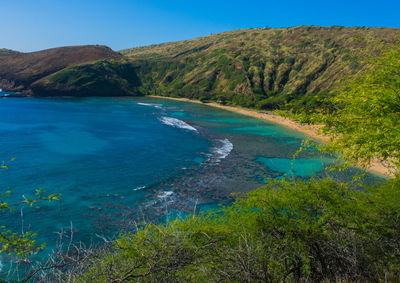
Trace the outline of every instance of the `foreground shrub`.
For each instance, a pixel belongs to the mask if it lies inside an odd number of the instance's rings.
[[[399,277],[400,255],[400,190],[399,181],[392,181],[377,189],[366,189],[362,191],[350,188],[345,184],[326,179],[306,181],[274,181],[238,200],[231,206],[182,220],[173,221],[166,226],[149,224],[135,234],[125,234],[115,242],[113,251],[94,261],[83,275],[76,276],[74,280],[84,282],[88,281],[117,282],[126,281],[155,282],[280,282],[285,281],[308,282],[346,280],[375,281]]]

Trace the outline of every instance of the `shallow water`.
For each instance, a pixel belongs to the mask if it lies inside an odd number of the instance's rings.
[[[1,139],[0,159],[5,161],[16,158],[0,176],[0,191],[13,190],[12,200],[19,200],[23,194],[28,195],[36,189],[44,187],[49,193],[62,193],[62,200],[54,203],[41,203],[32,208],[24,208],[23,230],[33,230],[39,234],[38,242],[47,242],[50,251],[58,237],[56,232],[74,230],[74,239],[88,243],[96,238],[95,234],[110,236],[116,234],[121,227],[130,227],[140,220],[160,221],[183,216],[196,210],[213,208],[219,204],[231,201],[231,193],[250,191],[262,185],[266,178],[281,178],[285,176],[307,177],[333,174],[323,169],[333,161],[328,156],[320,157],[316,152],[304,151],[294,162],[292,157],[306,136],[278,125],[203,105],[151,98],[116,98],[54,99],[7,98],[0,100],[0,135]],[[21,230],[22,221],[19,214],[2,216],[1,223]],[[333,177],[348,181],[357,170],[353,169]],[[372,176],[367,176],[367,183],[376,179]]]

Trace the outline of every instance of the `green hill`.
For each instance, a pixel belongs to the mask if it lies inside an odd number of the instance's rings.
[[[312,107],[318,103],[318,98],[325,96],[334,85],[345,76],[356,72],[363,68],[361,62],[365,56],[378,55],[381,50],[389,47],[400,39],[400,29],[389,28],[337,27],[302,26],[298,27],[273,29],[257,29],[237,30],[184,41],[154,45],[124,50],[119,52],[132,59],[138,68],[138,75],[147,93],[153,94],[213,100],[250,107],[256,107],[266,109],[288,107]]]
[[[0,54],[15,54],[20,52],[4,48],[0,48]]]
[[[108,96],[125,94],[132,95],[132,90],[135,87],[130,83],[126,83],[125,76],[131,81],[136,80],[128,68],[124,67],[124,59],[122,55],[105,46],[89,45],[87,46],[75,46],[55,48],[36,52],[26,53],[18,52],[5,49],[0,49],[0,87],[7,91],[14,91],[21,92],[21,95],[33,95],[37,96],[48,95],[54,96],[61,95],[104,95]],[[125,92],[128,86],[130,90]],[[125,75],[128,71],[129,75]]]
[[[257,29],[237,30],[184,41],[154,45],[123,50],[118,53],[104,46],[83,46],[58,48],[30,53],[21,53],[2,49],[0,53],[0,87],[7,90],[22,91],[25,95],[42,96],[68,95],[73,96],[107,96],[152,94],[199,99],[203,101],[212,100],[222,103],[262,109],[297,109],[314,108],[320,105],[320,100],[330,94],[331,89],[346,75],[356,73],[365,68],[362,62],[366,57],[378,55],[384,50],[400,42],[400,29],[388,28],[338,27],[301,26],[297,27],[273,29]]]

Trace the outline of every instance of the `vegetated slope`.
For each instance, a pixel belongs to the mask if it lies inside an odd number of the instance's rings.
[[[314,107],[319,104],[319,99],[327,95],[333,86],[346,76],[362,69],[361,61],[367,56],[379,54],[382,49],[388,48],[400,40],[400,29],[389,28],[337,27],[303,26],[299,27],[272,29],[257,29],[237,30],[190,40],[149,46],[119,51],[135,61],[143,86],[149,94],[153,94],[216,100],[220,102],[265,109]]]
[[[16,54],[20,52],[4,48],[0,48],[0,54]]]
[[[290,28],[237,30],[190,40],[123,50],[121,55],[104,46],[81,46],[57,48],[31,53],[23,53],[4,49],[0,49],[0,87],[7,91],[20,91],[23,95],[46,96],[68,95],[77,96],[107,96],[153,94],[211,100],[230,104],[263,109],[313,109],[321,104],[321,99],[329,95],[332,88],[345,76],[363,70],[362,60],[368,56],[378,55],[383,50],[400,41],[400,29],[388,28],[334,27],[303,26]]]
[[[71,66],[42,79],[32,84],[31,87],[33,95],[48,96],[110,96],[141,95],[139,89],[141,84],[140,80],[136,74],[136,68],[132,63],[124,59],[116,60],[99,60],[93,63],[75,66]]]
[[[77,95],[83,95],[87,94],[89,90],[103,89],[103,95],[116,95],[116,93],[106,93],[112,86],[117,88],[119,87],[108,79],[113,73],[117,72],[119,78],[121,75],[118,71],[109,69],[104,72],[100,67],[96,69],[92,63],[101,60],[107,60],[103,62],[111,62],[111,60],[121,61],[123,65],[123,56],[116,52],[105,46],[89,46],[76,46],[56,48],[30,53],[23,53],[2,49],[0,53],[0,88],[10,91],[19,91],[26,95],[58,95],[62,94]],[[89,73],[84,77],[93,79],[81,83],[74,81],[70,84],[71,81],[57,81],[54,83],[48,78],[67,68],[70,75],[72,72],[76,78],[75,68],[81,72],[87,70],[83,72]],[[74,68],[68,69],[71,66],[75,66]],[[95,91],[95,95],[100,93]],[[111,63],[106,64],[113,65]]]

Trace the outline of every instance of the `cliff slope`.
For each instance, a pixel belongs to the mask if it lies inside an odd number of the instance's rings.
[[[184,41],[161,44],[123,50],[118,53],[104,46],[81,46],[57,48],[31,53],[22,53],[10,50],[0,49],[0,88],[10,91],[20,91],[23,95],[46,96],[69,95],[76,96],[107,96],[153,94],[186,98],[217,101],[221,103],[263,109],[314,109],[320,106],[324,98],[332,94],[332,90],[345,76],[365,70],[368,66],[362,62],[368,57],[379,55],[382,51],[400,43],[400,29],[388,28],[339,27],[302,26],[298,27],[271,29],[257,29],[237,30]]]
[[[346,75],[356,73],[364,68],[362,62],[366,57],[377,55],[383,50],[400,41],[400,29],[388,28],[338,27],[301,26],[297,27],[273,29],[257,29],[237,30],[184,41],[154,45],[119,51],[133,60],[138,68],[138,75],[148,93],[171,96],[214,100],[226,103],[265,109],[307,107],[314,107],[320,103],[320,99],[328,95],[331,89]]]
[[[116,52],[105,46],[76,46],[55,48],[31,53],[23,53],[5,49],[1,49],[0,56],[0,87],[7,91],[17,91],[24,95],[86,95],[93,91],[93,95],[100,94],[97,90],[102,88],[104,95],[116,95],[115,91],[107,94],[107,90],[120,87],[108,79],[106,75],[110,75],[114,70],[101,70],[92,67],[100,64],[98,60],[104,60],[100,65],[112,64],[109,62],[122,62],[117,65],[123,64],[123,56]],[[65,70],[68,74],[75,73],[76,68],[81,72],[89,73],[85,77],[90,77],[92,81],[85,80],[85,82],[69,81],[54,83],[50,83],[49,78],[55,76]],[[98,76],[95,80],[94,75]]]

